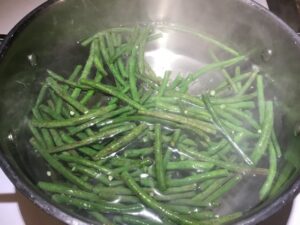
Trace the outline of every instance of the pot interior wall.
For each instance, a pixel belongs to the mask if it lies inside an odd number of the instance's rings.
[[[173,24],[185,26],[212,36],[245,54],[251,51],[250,57],[253,63],[257,64],[270,79],[267,89],[267,97],[275,98],[276,130],[283,150],[297,151],[299,144],[299,138],[295,137],[294,132],[295,124],[300,123],[298,97],[300,93],[300,78],[299,74],[300,44],[293,35],[286,27],[264,11],[248,1],[228,0],[191,0],[187,1],[181,0],[124,0],[114,1],[94,0],[70,1],[57,1],[49,7],[40,11],[22,25],[8,43],[8,49],[4,49],[1,59],[0,70],[0,87],[2,96],[0,100],[1,151],[22,180],[29,185],[34,184],[40,180],[50,180],[46,175],[46,171],[51,170],[40,157],[33,151],[28,141],[30,136],[24,127],[26,123],[26,116],[29,115],[42,82],[46,76],[45,70],[49,68],[62,74],[70,74],[75,65],[83,64],[88,52],[77,43],[103,29],[122,25],[153,24]],[[174,39],[169,47],[179,55],[192,55],[203,63],[209,62],[207,55],[203,54],[206,45],[196,47],[197,51],[194,50],[193,42],[182,46]],[[272,50],[272,56],[266,60],[263,56],[267,50]],[[283,191],[289,187],[293,180],[290,180],[282,190]],[[59,179],[54,174],[51,179]]]

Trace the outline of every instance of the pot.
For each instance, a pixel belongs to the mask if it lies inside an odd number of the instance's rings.
[[[253,2],[249,0],[190,0],[186,1],[180,0],[118,0],[114,1],[100,0],[59,0],[49,1],[37,8],[16,25],[3,41],[0,50],[0,87],[2,96],[0,100],[0,162],[3,170],[20,191],[48,213],[69,224],[90,224],[95,222],[71,210],[70,208],[55,204],[47,195],[36,187],[37,181],[44,179],[49,168],[28,142],[30,136],[21,128],[25,126],[24,117],[29,114],[37,94],[46,75],[45,70],[47,68],[64,73],[69,73],[75,65],[81,63],[86,58],[78,42],[106,28],[115,27],[122,25],[151,24],[159,25],[172,24],[184,26],[194,30],[206,33],[231,46],[244,54],[251,52],[250,60],[262,69],[267,74],[271,81],[268,87],[267,96],[276,97],[278,114],[276,116],[275,126],[282,149],[288,151],[297,156],[300,140],[296,135],[299,129],[299,119],[300,104],[297,104],[300,91],[299,61],[300,57],[300,40],[296,33],[272,13]],[[287,165],[293,168],[284,184],[278,193],[272,198],[245,213],[243,217],[233,223],[241,225],[255,224],[272,215],[299,192],[300,185],[299,172],[299,161],[283,159],[280,165],[280,171]],[[158,44],[152,47],[152,51],[165,48],[181,56],[169,64],[172,69],[184,71],[199,67],[207,62],[207,56],[201,54],[198,47],[193,41],[185,42],[175,36],[164,46]],[[162,63],[154,59],[162,53],[158,51],[154,54],[148,54],[147,58],[158,73],[162,68]],[[161,61],[165,63],[169,56]]]

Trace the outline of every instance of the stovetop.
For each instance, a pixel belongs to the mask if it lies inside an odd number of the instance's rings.
[[[48,215],[30,201],[15,189],[13,185],[4,174],[0,168],[0,225],[41,225],[39,224],[47,225],[63,225],[63,223]],[[29,12],[45,0],[0,0],[0,34],[7,34],[11,28]],[[291,214],[292,202],[291,200],[283,209],[270,218],[259,225],[300,225],[300,195],[295,200],[293,209]],[[266,7],[268,7],[267,0],[256,0],[257,2]],[[287,222],[290,215],[292,215],[288,223]]]

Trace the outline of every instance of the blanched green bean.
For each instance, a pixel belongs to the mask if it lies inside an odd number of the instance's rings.
[[[49,151],[52,153],[56,153],[69,150],[72,149],[78,148],[84,146],[86,146],[109,137],[114,136],[120,133],[133,129],[136,126],[133,124],[122,127],[119,127],[108,130],[104,132],[100,131],[96,134],[85,139],[69,144],[53,148]]]
[[[83,79],[81,81],[82,83],[90,86],[96,89],[104,92],[107,94],[113,95],[114,96],[124,101],[130,105],[137,109],[139,109],[143,110],[145,108],[138,103],[126,96],[124,94],[117,90],[112,87],[91,81]]]
[[[109,144],[98,152],[93,158],[95,159],[93,160],[98,160],[104,158],[105,158],[119,150],[141,135],[141,134],[147,127],[147,125],[145,124],[141,124],[133,129],[130,127],[128,128],[128,126],[124,127],[125,129],[130,130],[131,129],[133,130],[131,132],[117,140],[116,140]]]
[[[260,200],[264,200],[268,195],[272,187],[277,171],[277,163],[276,150],[271,142],[270,144],[269,142],[269,148],[268,146],[269,154],[269,173],[266,180],[260,190],[259,194]]]
[[[109,106],[97,109],[98,110],[92,111],[91,111],[88,113],[87,114],[72,118],[63,120],[59,119],[60,120],[44,121],[39,121],[33,120],[32,123],[35,127],[56,128],[59,127],[76,126],[76,125],[84,123],[96,117],[98,117],[102,115],[111,111],[117,107],[116,105],[109,105]]]
[[[184,178],[174,179],[168,179],[167,181],[167,185],[171,187],[175,187],[178,186],[191,184],[199,182],[204,180],[216,178],[221,177],[225,177],[229,175],[228,171],[223,169],[219,169],[221,170],[217,170],[209,172],[205,172],[195,175],[189,176]]]
[[[161,191],[163,191],[167,188],[166,183],[165,172],[165,168],[163,164],[162,142],[161,137],[161,125],[159,124],[155,124],[155,133],[154,150],[155,168],[156,175],[158,183],[158,186]]]
[[[273,119],[273,106],[272,102],[268,101],[266,102],[265,113],[264,112],[265,117],[263,123],[261,135],[259,140],[257,143],[255,148],[252,153],[251,158],[254,163],[257,164],[265,152],[268,146],[272,131],[274,117]]]

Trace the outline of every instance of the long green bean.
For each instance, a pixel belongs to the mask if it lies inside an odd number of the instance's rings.
[[[155,135],[154,150],[155,168],[157,180],[158,182],[158,186],[161,191],[163,191],[167,188],[166,183],[165,173],[165,169],[163,165],[162,145],[161,134],[161,125],[159,124],[155,124]]]
[[[170,219],[183,224],[191,224],[189,225],[199,224],[199,223],[188,218],[184,216],[181,216],[170,210],[166,208],[152,198],[138,186],[138,185],[133,179],[127,172],[125,172],[121,174],[121,176],[124,182],[137,196],[143,203],[159,213],[160,214]]]
[[[225,128],[223,127],[222,123],[217,116],[215,111],[210,102],[209,98],[205,95],[204,95],[202,99],[205,104],[208,111],[210,112],[214,122],[218,128],[231,145],[234,147],[248,165],[253,165],[253,163],[251,160],[244,152],[236,143],[232,138]]]
[[[122,137],[118,140],[116,140],[111,143],[98,152],[93,158],[95,159],[93,160],[98,160],[107,157],[115,152],[120,150],[120,149],[128,144],[139,136],[140,136],[143,131],[147,128],[147,125],[146,124],[142,124],[133,129],[130,126],[130,129],[128,129],[128,126],[123,128],[127,128],[127,130],[128,130],[132,129],[132,131],[126,135]]]

